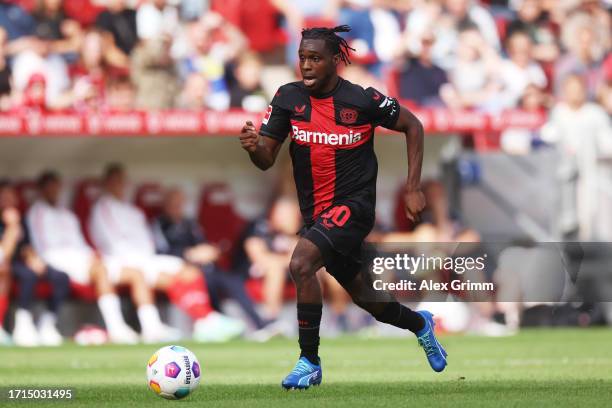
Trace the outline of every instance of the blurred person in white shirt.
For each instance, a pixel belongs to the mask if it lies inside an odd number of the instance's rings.
[[[420,51],[420,39],[426,31],[434,30],[436,41],[432,49],[434,62],[445,69],[453,68],[461,27],[472,24],[482,35],[486,45],[497,52],[500,48],[500,42],[494,19],[486,8],[479,5],[477,1],[469,0],[423,0],[415,3],[415,8],[408,16],[406,20],[405,42],[410,52],[418,55]]]
[[[82,233],[79,222],[74,213],[60,205],[60,198],[62,183],[59,175],[52,171],[45,171],[38,178],[39,197],[27,212],[27,223],[33,246],[47,264],[68,274],[72,281],[82,285],[94,284],[98,298],[98,305],[112,342],[131,344],[138,342],[138,336],[127,324],[122,315],[120,301],[114,289],[119,285],[130,286],[132,299],[137,307],[137,312],[142,331],[142,339],[146,342],[160,342],[177,340],[180,334],[177,330],[163,324],[154,303],[153,292],[145,282],[142,272],[133,268],[122,267],[119,260],[109,255],[101,259],[86,242]]]
[[[503,103],[505,108],[516,108],[528,85],[534,85],[541,89],[545,88],[547,84],[547,80],[543,70],[539,64],[533,59],[532,52],[533,45],[531,39],[525,32],[517,31],[510,36],[507,41],[507,45],[509,58],[504,60],[501,64],[500,77],[501,82]]]
[[[500,60],[496,51],[488,45],[476,27],[468,24],[460,33],[456,51],[457,57],[455,64],[449,72],[449,83],[441,86],[440,93],[443,100],[451,109],[461,109],[472,108],[484,111],[493,111],[501,109],[499,72]]]
[[[166,292],[170,301],[191,317],[194,322],[193,334],[195,341],[224,341],[242,334],[245,328],[244,322],[223,315],[213,310],[211,306],[205,280],[197,267],[185,263],[181,258],[169,255],[157,254],[152,232],[143,212],[133,205],[125,201],[125,192],[127,181],[126,173],[121,165],[113,164],[106,167],[103,178],[104,193],[94,205],[90,220],[90,230],[94,243],[104,256],[110,255],[118,259],[123,267],[133,268],[143,271],[145,279],[149,286]]]
[[[561,156],[559,172],[562,186],[560,226],[561,231],[566,237],[589,241],[609,241],[612,237],[612,126],[610,117],[602,107],[595,103],[588,101],[586,80],[581,76],[574,74],[568,76],[562,83],[563,99],[552,110],[549,121],[542,130],[542,139],[547,142],[557,144]]]

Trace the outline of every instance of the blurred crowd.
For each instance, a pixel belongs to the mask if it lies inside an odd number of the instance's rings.
[[[1,0],[0,5],[0,111],[59,110],[116,112],[137,109],[210,109],[222,111],[232,108],[261,112],[278,85],[296,78],[297,47],[301,27],[348,24],[354,29],[345,36],[353,48],[352,63],[341,75],[362,85],[373,86],[418,106],[495,112],[515,107],[533,111],[550,109],[561,95],[565,77],[577,74],[585,84],[587,101],[599,103],[608,113],[612,112],[611,80],[612,76],[610,1],[600,0],[287,0]]]
[[[279,84],[297,79],[297,48],[301,27],[349,24],[354,29],[345,36],[355,51],[340,75],[363,86],[373,86],[416,107],[467,109],[493,113],[515,108],[551,114],[542,130],[506,129],[501,136],[501,145],[507,152],[526,153],[537,140],[556,145],[560,154],[559,182],[563,191],[560,240],[610,240],[612,217],[609,207],[612,147],[612,75],[610,2],[593,0],[182,0],[0,0],[0,111],[15,113],[62,111],[111,113],[138,110],[176,109],[224,111],[233,108],[262,113]],[[117,343],[168,342],[186,335],[160,318],[158,297],[160,293],[191,319],[190,333],[197,341],[224,341],[246,333],[259,341],[289,331],[281,318],[284,301],[292,297],[287,268],[301,222],[294,192],[282,186],[264,215],[247,225],[233,224],[214,211],[208,213],[225,229],[239,231],[229,248],[201,223],[187,215],[187,198],[180,188],[165,189],[157,212],[126,199],[127,173],[121,165],[109,165],[99,178],[101,192],[87,212],[61,205],[59,198],[65,186],[58,172],[45,171],[37,178],[35,200],[26,206],[19,202],[18,186],[0,180],[0,323],[4,320],[11,299],[15,314],[11,337],[0,324],[0,342],[28,346],[61,344],[57,310],[82,287],[91,287],[109,340]],[[376,243],[447,242],[479,243],[480,235],[461,221],[442,184],[433,180],[423,185],[429,203],[419,225],[407,225],[400,198],[393,232],[376,228],[368,240]],[[473,330],[487,334],[506,334],[519,326],[516,309],[510,310],[510,326],[497,326],[492,316],[502,311],[492,300],[471,305],[450,303],[447,310],[462,310]],[[336,327],[349,331],[372,323],[350,320],[348,294],[323,270],[319,272]],[[238,304],[246,320],[224,315],[221,304],[228,297]],[[32,312],[41,280],[47,286],[45,313]],[[120,298],[128,298],[136,312],[136,321],[126,323]],[[471,276],[474,281],[494,279],[490,276]],[[260,281],[255,297],[250,282]]]

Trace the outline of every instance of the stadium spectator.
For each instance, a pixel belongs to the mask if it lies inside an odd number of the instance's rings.
[[[47,265],[33,249],[30,244],[27,229],[23,226],[19,212],[16,210],[18,202],[15,190],[9,183],[3,183],[0,187],[0,210],[4,218],[0,223],[0,234],[4,236],[6,230],[13,235],[19,232],[20,238],[13,250],[13,255],[10,261],[7,259],[14,280],[20,286],[16,301],[15,322],[12,337],[15,344],[19,346],[29,347],[41,345],[52,346],[59,346],[62,342],[62,337],[56,327],[58,310],[70,292],[69,279],[66,274]],[[51,293],[46,311],[39,318],[38,327],[35,326],[32,309],[35,298],[36,285],[41,281],[46,281],[50,285]],[[15,245],[13,241],[10,245]]]
[[[136,93],[133,85],[129,77],[130,76],[118,74],[110,77],[106,84],[106,88],[105,92],[106,96],[106,108],[110,113],[129,112],[134,111],[135,105]]]
[[[66,97],[71,87],[68,67],[63,58],[57,54],[50,54],[42,56],[32,50],[26,50],[13,57],[12,62],[12,67],[15,97],[17,106],[24,104],[24,95],[26,98],[31,86],[34,82],[38,83],[43,82],[45,83],[43,104],[44,109],[51,110],[66,108],[69,104],[69,98]]]
[[[94,285],[97,297],[97,302],[111,341],[117,343],[133,344],[139,341],[139,336],[126,324],[121,311],[120,300],[115,291],[117,285],[129,286],[132,300],[137,307],[137,313],[142,332],[142,340],[147,343],[177,340],[180,336],[179,331],[162,323],[157,309],[153,302],[153,293],[145,281],[142,272],[136,269],[121,267],[120,260],[107,256],[100,258],[86,242],[81,230],[77,217],[69,210],[60,205],[62,182],[58,174],[52,171],[46,171],[40,175],[37,182],[39,197],[29,210],[26,219],[33,247],[45,262],[53,268],[67,273],[72,282],[82,285]]]
[[[35,23],[34,33],[38,38],[48,42],[50,52],[65,55],[66,58],[71,59],[75,57],[80,47],[80,43],[83,37],[79,23],[66,17],[63,11],[63,0],[38,0],[33,11],[33,15]]]
[[[163,210],[163,214],[156,218],[153,225],[154,236],[158,252],[183,258],[188,262],[199,267],[205,275],[211,301],[216,310],[220,310],[221,296],[223,294],[237,301],[246,314],[250,318],[256,329],[262,329],[266,324],[258,314],[252,301],[247,294],[245,290],[243,277],[236,273],[222,271],[215,264],[220,255],[220,250],[215,246],[207,242],[204,232],[195,220],[186,216],[185,211],[186,197],[182,190],[176,188],[168,190],[165,194]]]
[[[32,16],[20,6],[8,0],[0,0],[0,25],[7,33],[8,40],[6,50],[7,55],[12,56],[17,54],[26,50],[31,50],[40,53],[46,52],[47,48],[46,42],[39,39],[34,36],[35,26],[35,22]]]
[[[136,45],[138,40],[136,18],[136,10],[126,7],[126,0],[111,0],[107,2],[107,9],[101,12],[97,17],[95,23],[96,27],[108,34],[112,35],[115,44],[126,56],[130,54]]]
[[[137,99],[136,104],[138,108],[151,110],[166,109],[173,107],[178,93],[178,78],[171,52],[174,37],[177,33],[179,26],[178,16],[176,8],[166,4],[166,0],[150,0],[145,2],[138,8],[136,18],[138,36],[141,41],[133,51],[131,58],[131,78],[137,89]]]
[[[509,58],[503,60],[500,67],[501,93],[503,107],[508,108],[516,108],[528,85],[534,85],[541,89],[547,87],[547,80],[544,72],[538,63],[534,61],[533,56],[532,45],[530,37],[524,32],[520,31],[515,31],[507,40],[507,50]]]
[[[472,0],[427,0],[408,15],[406,23],[406,31],[405,36],[409,50],[418,55],[420,48],[419,40],[425,31],[434,30],[436,41],[433,46],[432,53],[434,62],[445,70],[453,67],[455,60],[455,52],[460,41],[460,32],[467,27],[475,27],[480,33],[483,39],[483,47],[491,48],[496,53],[500,48],[500,42],[494,20],[487,10]]]
[[[612,81],[608,81],[600,90],[599,97],[599,102],[601,106],[605,109],[608,115],[612,115]]]
[[[193,336],[196,341],[224,341],[240,335],[244,329],[243,322],[223,315],[213,310],[211,306],[205,280],[198,269],[185,263],[181,258],[175,256],[156,254],[153,236],[143,212],[133,205],[124,201],[127,179],[123,166],[112,164],[106,168],[103,177],[104,193],[97,201],[93,208],[90,220],[90,233],[97,248],[105,256],[112,256],[119,260],[122,267],[142,270],[149,286],[165,291],[171,302],[188,314],[194,322]]]
[[[262,60],[254,53],[249,52],[241,54],[237,59],[233,71],[233,76],[234,80],[230,84],[229,90],[230,98],[230,106],[236,108],[241,108],[248,111],[257,112],[263,112],[267,106],[267,100],[262,87],[261,82]]]
[[[604,80],[603,61],[609,48],[609,31],[603,31],[603,27],[591,15],[584,13],[577,13],[570,16],[565,23],[562,30],[562,42],[567,52],[556,62],[554,79],[556,95],[560,95],[563,87],[565,77],[571,74],[578,74],[586,78],[588,100],[595,100],[598,88]]]
[[[478,30],[473,26],[468,26],[459,33],[459,41],[457,46],[455,66],[449,71],[450,84],[441,87],[441,96],[446,104],[452,109],[471,108],[487,111],[498,110],[501,106],[499,98],[500,85],[498,76],[500,63],[498,55],[494,49],[487,44]]]
[[[6,31],[0,26],[0,111],[5,111],[10,110],[12,103],[11,97],[12,87],[12,75],[10,65],[8,64],[6,52],[7,36]]]
[[[509,127],[503,130],[500,139],[500,146],[506,153],[515,154],[528,154],[534,148],[542,145],[541,135],[539,129],[529,129]],[[525,89],[519,103],[519,109],[530,112],[545,114],[552,104],[552,96],[536,86],[530,83]]]
[[[280,197],[272,205],[268,217],[255,221],[247,235],[244,245],[245,252],[250,265],[249,273],[254,277],[263,277],[263,287],[264,309],[267,317],[271,319],[278,319],[282,307],[284,286],[287,280],[288,270],[291,254],[297,242],[296,233],[301,225],[301,218],[298,204],[294,198],[286,197]]]
[[[211,10],[220,14],[226,20],[235,26],[238,27],[248,40],[248,48],[256,52],[261,53],[270,59],[274,59],[274,53],[280,45],[284,44],[285,40],[280,28],[279,12],[271,0],[211,0]],[[189,3],[199,3],[201,8],[202,3],[198,0],[190,0]],[[254,15],[258,15],[256,19],[251,18]],[[204,13],[201,13],[197,15],[199,17]]]
[[[380,78],[374,75],[369,71],[367,70],[365,66],[357,62],[353,62],[349,65],[341,68],[341,76],[345,79],[354,83],[358,83],[365,87],[372,87],[381,91],[382,93],[387,91],[386,83],[382,82]]]
[[[545,11],[543,2],[539,0],[518,0],[516,7],[516,18],[508,24],[506,31],[506,38],[510,38],[515,32],[525,32],[530,38],[533,44],[533,58],[541,62],[552,62],[559,56],[559,50],[557,41],[549,15]]]
[[[152,110],[173,108],[178,90],[177,76],[173,60],[170,55],[170,39],[166,39],[146,41],[137,46],[132,54],[130,71],[132,80],[136,87],[137,96],[136,105],[138,108]]]
[[[435,41],[435,38],[432,32],[425,32],[421,38],[421,45],[419,54],[416,56],[407,56],[399,71],[398,79],[399,85],[399,96],[403,99],[411,101],[420,106],[439,106],[443,105],[440,95],[440,91],[443,85],[448,83],[447,73],[435,64],[432,59],[432,47]]]
[[[563,100],[552,109],[549,122],[542,131],[543,140],[557,144],[561,157],[559,172],[563,190],[562,213],[560,217],[561,230],[567,237],[576,232],[579,239],[589,241],[608,240],[612,239],[612,215],[610,210],[612,206],[604,188],[608,183],[610,171],[610,158],[612,158],[612,128],[609,117],[601,106],[588,101],[587,86],[583,77],[573,74],[565,78],[563,85]]]
[[[225,78],[225,66],[246,51],[247,41],[243,34],[234,26],[222,18],[218,13],[208,12],[197,21],[190,24],[188,28],[187,49],[184,56],[179,60],[181,76],[185,81],[185,88],[192,83],[201,84],[200,80],[191,78],[196,75],[202,77],[207,85],[208,92],[204,92],[205,98],[204,105],[215,110],[225,110],[229,108],[231,98]],[[249,78],[250,82],[258,81],[260,73],[256,72],[250,72],[258,77]]]
[[[139,4],[136,14],[136,25],[138,38],[145,41],[152,40],[158,40],[165,37],[171,37],[177,34],[179,27],[178,9],[171,5],[165,0],[145,0]]]
[[[123,53],[116,48],[109,37],[104,37],[101,31],[90,30],[84,36],[77,63],[71,67],[72,86],[70,97],[72,106],[76,111],[90,110],[97,111],[103,109],[106,101],[105,92],[107,78],[113,74],[113,70],[117,72],[122,68],[127,69],[129,62]]]

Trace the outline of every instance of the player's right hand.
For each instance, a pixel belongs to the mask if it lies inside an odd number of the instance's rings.
[[[259,141],[259,135],[257,132],[255,127],[251,121],[247,121],[245,125],[241,130],[240,139],[241,144],[242,148],[249,152],[255,152],[257,148],[257,144]]]

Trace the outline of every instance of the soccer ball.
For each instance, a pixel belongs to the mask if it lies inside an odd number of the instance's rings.
[[[197,388],[201,377],[201,370],[200,365],[195,355],[189,350],[184,347],[174,345],[161,348],[152,355],[147,364],[147,379],[149,388],[155,393],[160,396],[167,399],[182,399],[188,395]]]

